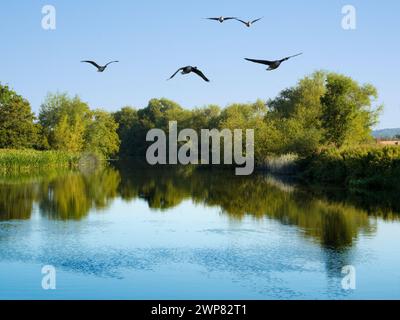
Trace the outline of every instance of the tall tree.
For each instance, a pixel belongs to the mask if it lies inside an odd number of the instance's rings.
[[[117,133],[118,125],[111,114],[105,111],[101,110],[94,110],[92,114],[91,120],[86,129],[85,134],[85,150],[97,152],[101,154],[106,157],[109,157],[117,154],[119,150],[120,145],[120,141],[119,137]]]
[[[191,113],[189,117],[186,122],[187,122],[186,126],[195,130],[200,133],[200,129],[215,129],[219,127],[220,118],[221,114],[221,108],[216,105],[210,105],[208,106],[194,109]]]
[[[130,107],[124,107],[119,111],[114,113],[113,116],[115,121],[118,125],[117,133],[121,142],[120,151],[120,155],[130,155],[132,150],[135,148],[135,130],[137,130],[139,125],[138,113],[134,108]]]
[[[254,130],[254,137],[255,157],[257,161],[261,162],[268,155],[267,148],[271,134],[270,129],[264,120],[268,111],[265,102],[259,100],[251,104],[234,104],[230,105],[222,111],[220,118],[219,129],[228,129],[232,130],[239,129],[243,129],[243,137],[247,136],[245,130],[249,129]]]
[[[84,142],[84,137],[85,127],[83,122],[77,114],[72,119],[67,115],[63,115],[60,120],[55,127],[53,133],[54,142],[52,147],[57,150],[61,150],[71,152],[79,152],[83,151],[85,140]]]
[[[7,86],[2,86],[0,83],[0,148],[12,148],[16,149],[25,148],[31,148],[36,146],[39,140],[38,131],[39,133],[39,128],[35,123],[35,117],[31,110],[30,103]]]
[[[177,121],[179,126],[183,128],[190,115],[190,111],[183,109],[180,105],[173,101],[163,98],[161,99],[154,99],[150,100],[147,107],[138,111],[138,115],[142,126],[148,129],[155,128],[159,128],[168,131],[170,121]]]
[[[170,121],[177,121],[180,128],[186,128],[191,112],[182,108],[180,105],[170,100],[162,98],[163,99],[154,99],[150,100],[146,108],[138,110],[137,113],[130,109],[124,109],[113,115],[117,121],[121,126],[119,133],[120,138],[122,138],[122,148],[121,150],[123,155],[138,156],[143,157],[146,153],[146,148],[152,144],[145,141],[148,130],[155,128],[159,128],[168,133]]]
[[[82,151],[84,144],[84,135],[85,129],[90,120],[91,113],[88,105],[81,101],[79,97],[70,98],[67,94],[49,94],[40,108],[39,119],[50,148],[76,152]]]
[[[271,112],[268,115],[266,120],[271,126],[276,128],[275,137],[269,145],[269,148],[276,153],[285,153],[289,152],[303,154],[307,154],[314,151],[321,145],[323,137],[323,129],[321,123],[322,110],[321,99],[326,90],[325,85],[327,73],[319,71],[300,80],[296,86],[285,90],[280,93],[276,99],[267,102]]]
[[[322,120],[322,124],[325,129],[325,142],[340,147],[344,145],[349,145],[367,142],[372,139],[372,128],[376,123],[382,106],[374,106],[374,103],[378,96],[376,88],[371,85],[360,85],[352,79],[343,75],[331,73],[327,76],[326,87],[326,92],[321,99],[323,113]]]

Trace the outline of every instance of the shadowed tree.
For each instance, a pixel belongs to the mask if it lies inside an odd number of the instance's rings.
[[[119,111],[114,113],[113,116],[115,121],[118,125],[117,133],[121,142],[119,153],[124,156],[129,155],[131,150],[135,149],[135,129],[137,129],[139,125],[138,115],[137,110],[131,107],[124,107]]]

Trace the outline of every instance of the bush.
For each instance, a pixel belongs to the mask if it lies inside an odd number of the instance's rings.
[[[400,148],[396,147],[360,146],[362,147],[339,149],[325,149],[303,160],[301,163],[303,170],[303,176],[309,179],[325,183],[336,183],[356,188],[362,187],[381,188],[393,187],[398,188],[400,177]]]

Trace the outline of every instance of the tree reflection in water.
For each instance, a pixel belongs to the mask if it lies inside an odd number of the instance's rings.
[[[352,194],[344,193],[340,190],[326,192],[294,186],[262,174],[245,177],[235,176],[230,170],[198,169],[191,167],[152,167],[139,163],[118,162],[108,167],[88,172],[52,172],[33,177],[4,177],[0,179],[0,220],[30,219],[34,206],[38,205],[41,215],[49,219],[60,220],[79,220],[84,218],[93,210],[107,209],[114,199],[119,198],[129,202],[139,198],[145,200],[151,209],[167,211],[179,205],[185,200],[190,199],[195,203],[210,207],[217,207],[232,219],[240,220],[246,217],[252,217],[257,220],[267,218],[276,220],[283,224],[296,226],[305,236],[318,241],[324,248],[341,249],[350,247],[360,234],[374,234],[376,226],[370,216],[377,216],[387,219],[398,219],[399,206],[388,196],[382,197],[382,203],[378,202],[378,197],[360,193]]]

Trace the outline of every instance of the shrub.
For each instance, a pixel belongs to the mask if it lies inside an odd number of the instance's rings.
[[[387,187],[393,187],[397,188],[400,180],[400,147],[361,146],[360,147],[339,149],[333,148],[323,150],[305,159],[300,163],[303,170],[303,176],[312,180],[324,183],[338,183],[355,188],[362,187],[370,187],[374,188]]]

